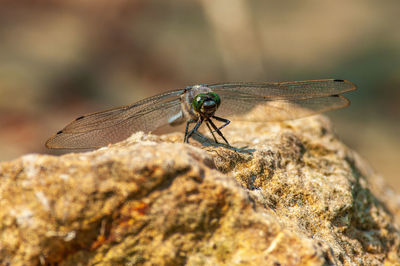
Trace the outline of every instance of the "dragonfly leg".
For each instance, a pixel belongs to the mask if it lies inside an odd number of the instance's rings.
[[[213,120],[208,119],[208,121],[217,133],[221,136],[228,146],[230,146],[230,145],[226,139],[223,135],[222,133],[212,121]]]
[[[213,131],[210,126],[208,122],[208,121],[207,119],[206,124],[212,135],[216,143],[218,143],[218,142],[213,132]]]
[[[189,138],[193,135],[194,131],[195,133],[201,124],[202,124],[203,120],[204,119],[199,119],[197,122],[197,123],[193,129],[191,130],[186,134],[185,133],[186,137],[186,143],[189,143]],[[195,121],[190,122],[193,123],[197,121]],[[188,121],[187,128],[189,123]]]
[[[184,139],[184,143],[188,143],[187,138],[188,140],[188,133],[189,125],[196,122],[197,121],[192,120],[188,120],[186,125]]]
[[[220,130],[229,124],[230,124],[231,121],[230,120],[215,116],[212,116],[212,118],[216,119],[218,121],[224,122],[225,124],[218,128]]]

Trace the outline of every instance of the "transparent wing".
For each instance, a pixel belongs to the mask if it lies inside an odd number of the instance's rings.
[[[222,103],[215,115],[220,117],[241,121],[270,122],[296,119],[328,111],[346,107],[350,103],[348,99],[342,96],[329,96],[327,97],[320,97],[316,98],[302,99],[266,101],[262,99],[253,98],[249,97],[245,99],[231,98],[224,98]],[[234,108],[230,108],[230,106],[234,106]]]
[[[354,90],[356,89],[356,85],[348,81],[331,79],[323,80],[288,82],[256,83],[234,83],[209,85],[209,87],[221,97],[221,105],[216,112],[216,116],[227,118],[234,120],[251,121],[280,121],[294,119],[345,107],[349,105],[349,100],[339,94]]]
[[[108,110],[90,114],[79,117],[64,128],[52,137],[46,143],[46,147],[50,148],[69,149],[78,149],[95,148],[100,147],[123,140],[136,131],[151,131],[161,126],[168,124],[169,120],[181,112],[181,106],[179,97],[185,90],[177,90],[145,99],[129,106],[124,106]]]
[[[299,81],[291,82],[275,82],[253,83],[234,83],[212,84],[207,86],[220,95],[236,93],[245,94],[264,97],[266,99],[276,100],[279,99],[290,99],[307,98],[318,97],[342,94],[356,89],[356,85],[350,81],[334,79],[324,79],[322,80]]]

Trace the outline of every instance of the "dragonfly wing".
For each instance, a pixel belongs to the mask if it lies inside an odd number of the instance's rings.
[[[247,83],[230,83],[209,85],[209,87],[221,97],[221,105],[216,113],[217,116],[226,117],[237,120],[254,121],[280,121],[294,119],[345,107],[349,105],[349,100],[339,94],[354,90],[356,89],[356,85],[348,81],[333,79],[327,79],[323,80],[319,80],[288,82]]]
[[[230,83],[212,84],[207,86],[218,94],[230,94],[234,93],[245,94],[264,97],[266,99],[274,100],[283,99],[290,99],[307,98],[318,97],[342,94],[356,89],[356,85],[350,81],[334,79],[325,79],[321,80],[300,81],[290,82],[275,82],[253,83]]]
[[[176,115],[181,112],[180,96],[185,90],[178,90],[148,98],[129,106],[125,106],[82,116],[73,121],[46,142],[47,148],[77,149],[96,148],[120,141],[127,138],[133,133],[137,131],[142,131],[149,132],[161,126],[168,124],[171,118],[176,119]]]
[[[348,99],[339,95],[332,96],[300,99],[280,100],[267,100],[258,96],[236,97],[221,97],[221,104],[216,113],[217,116],[234,120],[244,121],[269,122],[289,120],[296,119],[320,113],[345,107],[350,103]]]

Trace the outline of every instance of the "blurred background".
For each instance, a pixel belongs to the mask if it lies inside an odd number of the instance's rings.
[[[399,17],[400,4],[397,0],[377,1],[290,1],[200,0],[196,1],[174,0],[120,0],[16,1],[1,1],[0,10],[0,160],[11,160],[23,154],[32,152],[47,153],[43,145],[47,138],[79,115],[131,103],[158,93],[198,83],[210,83],[228,81],[288,81],[327,78],[348,79],[357,84],[359,89],[347,95],[353,103],[349,108],[328,113],[340,138],[370,162],[374,169],[383,175],[396,191],[400,193],[400,113],[400,42]]]

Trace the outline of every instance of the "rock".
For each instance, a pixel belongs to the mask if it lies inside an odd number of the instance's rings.
[[[33,154],[0,164],[0,264],[5,265],[32,265],[57,263],[61,265],[185,265],[283,265],[306,264],[310,265],[335,264],[400,264],[399,199],[356,153],[349,149],[336,138],[327,119],[321,116],[309,118],[282,123],[233,123],[224,129],[224,134],[232,145],[242,149],[232,149],[222,145],[201,145],[192,140],[192,145],[182,144],[182,133],[159,136],[136,133],[127,140],[95,151],[54,156]]]

